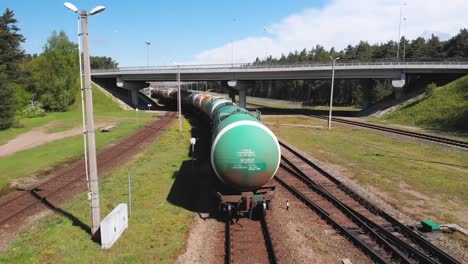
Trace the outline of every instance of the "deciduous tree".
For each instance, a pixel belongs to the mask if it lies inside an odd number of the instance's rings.
[[[77,44],[71,42],[63,31],[59,32],[54,31],[44,47],[42,54],[32,61],[30,70],[32,73],[32,84],[29,90],[34,93],[37,100],[41,102],[45,109],[55,111],[66,111],[71,104],[75,101],[75,97],[79,88],[79,77],[78,48]]]

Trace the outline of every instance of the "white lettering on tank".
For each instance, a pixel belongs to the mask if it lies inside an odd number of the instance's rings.
[[[232,165],[232,169],[239,169],[251,171],[257,171],[261,169],[255,164],[255,160],[256,154],[253,150],[249,149],[242,149],[236,153],[240,163]]]

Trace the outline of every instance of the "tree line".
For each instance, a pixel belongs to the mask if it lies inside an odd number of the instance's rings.
[[[70,41],[67,35],[62,31],[54,31],[48,39],[40,54],[28,54],[21,48],[21,44],[25,42],[25,38],[19,33],[20,29],[17,25],[17,21],[12,10],[6,9],[0,17],[0,129],[7,128],[20,125],[18,119],[22,117],[31,117],[44,115],[46,111],[67,111],[75,101],[79,91],[79,52],[78,45]],[[92,69],[107,68],[115,68],[119,64],[109,57],[97,57],[91,56],[90,61]]]
[[[384,60],[396,60],[398,49],[400,60],[427,60],[450,59],[464,59],[468,58],[468,29],[461,29],[457,35],[445,41],[441,41],[439,37],[433,34],[427,41],[424,37],[419,37],[413,40],[409,40],[402,37],[400,43],[400,48],[398,48],[398,43],[392,40],[385,43],[370,44],[366,41],[361,41],[355,46],[349,45],[344,49],[337,52],[333,46],[330,50],[326,50],[322,45],[317,45],[309,50],[305,48],[301,51],[289,52],[287,55],[283,54],[278,58],[273,58],[271,55],[264,59],[256,58],[254,64],[267,64],[313,62],[326,62],[330,61],[329,56],[336,57],[341,57],[341,60],[373,61]]]
[[[468,58],[468,29],[461,29],[457,35],[445,41],[441,41],[438,36],[433,35],[428,39],[419,37],[411,41],[402,36],[399,49],[397,41],[389,41],[385,43],[370,44],[366,41],[360,41],[356,46],[350,45],[340,51],[336,51],[333,47],[328,51],[322,45],[317,45],[309,50],[296,51],[283,54],[278,58],[270,56],[264,59],[256,58],[253,65],[299,63],[330,63],[330,57],[341,57],[339,62],[354,61],[378,61],[387,60],[396,61],[398,49],[400,60],[422,61],[427,60],[462,60]],[[321,105],[329,103],[330,89],[330,80],[279,80],[275,81],[257,81],[254,88],[249,90],[249,95],[261,97],[299,101],[309,105]],[[365,107],[369,103],[375,103],[391,95],[393,91],[390,80],[336,80],[334,96],[334,104],[341,105],[360,105]]]

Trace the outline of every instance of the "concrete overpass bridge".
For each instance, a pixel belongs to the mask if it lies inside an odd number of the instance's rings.
[[[240,105],[245,104],[246,89],[253,85],[251,81],[260,80],[288,80],[327,79],[331,78],[331,63],[305,63],[303,64],[273,64],[269,65],[235,64],[192,65],[145,67],[124,67],[113,69],[96,70],[92,71],[92,77],[95,81],[106,79],[115,81],[118,87],[132,91],[132,101],[136,106],[137,100],[136,92],[140,89],[147,87],[147,82],[154,81],[177,81],[180,72],[180,81],[226,81],[234,80],[237,82],[229,82],[231,87],[239,91]],[[345,62],[337,63],[335,67],[335,78],[340,79],[391,79],[395,92],[401,91],[407,80],[411,75],[445,74],[460,75],[468,74],[468,61],[397,62],[385,61],[387,62]]]

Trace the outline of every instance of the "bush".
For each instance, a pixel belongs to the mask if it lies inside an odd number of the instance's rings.
[[[22,112],[22,116],[28,118],[45,116],[45,111],[41,103],[33,100],[28,101],[30,102],[27,106]]]
[[[437,87],[438,86],[434,83],[430,83],[426,88],[426,93],[428,96],[432,96],[434,93]]]
[[[15,118],[13,121],[12,127],[15,128],[24,128],[25,126],[24,124],[20,122],[20,120]]]

